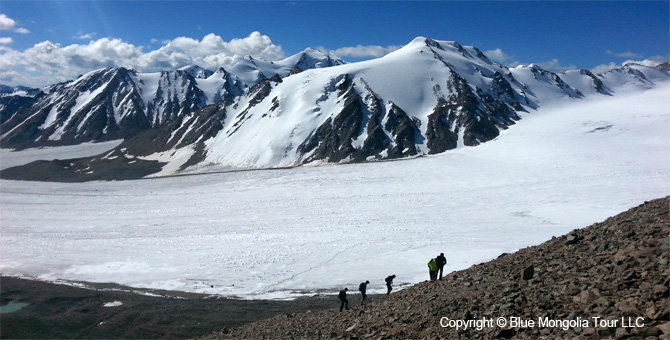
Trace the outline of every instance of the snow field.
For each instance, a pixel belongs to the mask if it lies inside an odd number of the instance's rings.
[[[9,149],[0,149],[0,169],[4,169],[29,163],[38,160],[64,159],[77,158],[96,155],[112,149],[120,144],[122,140],[97,143],[83,143],[75,146],[59,147],[46,147],[29,149],[18,152],[14,152]]]
[[[458,270],[597,222],[648,200],[670,194],[670,113],[666,104],[670,88],[668,84],[643,92],[560,102],[522,117],[521,121],[492,141],[476,147],[458,149],[440,155],[389,162],[219,173],[118,182],[96,182],[76,184],[0,181],[0,273],[4,275],[32,275],[47,280],[60,279],[118,283],[138,287],[161,288],[254,299],[285,298],[322,292],[334,294],[345,285],[353,291],[361,281],[370,280],[370,293],[385,292],[383,278],[394,273],[399,287],[428,279],[426,261],[444,251],[448,261],[446,272]],[[1,152],[2,166],[26,160],[24,152]]]

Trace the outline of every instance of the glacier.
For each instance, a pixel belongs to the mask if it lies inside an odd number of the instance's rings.
[[[0,275],[30,276],[45,281],[112,282],[138,288],[167,289],[249,299],[285,299],[306,295],[335,293],[343,287],[352,288],[363,280],[370,280],[370,293],[385,292],[383,278],[393,273],[400,288],[428,279],[425,262],[443,251],[448,259],[447,272],[463,269],[602,220],[648,200],[670,194],[670,111],[667,106],[670,84],[658,81],[656,86],[643,91],[638,87],[628,87],[613,96],[589,96],[580,100],[561,98],[522,115],[518,123],[487,143],[472,147],[462,147],[435,155],[391,161],[340,165],[305,166],[287,169],[218,172],[127,181],[56,183],[0,180]],[[4,168],[49,156],[97,154],[118,145],[111,143],[0,153],[0,166]]]

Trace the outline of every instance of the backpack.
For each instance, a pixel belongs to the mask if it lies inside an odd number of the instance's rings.
[[[437,264],[435,260],[431,258],[428,262],[428,266],[431,271],[433,271],[437,269]]]

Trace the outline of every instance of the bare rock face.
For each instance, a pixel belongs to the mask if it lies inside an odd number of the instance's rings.
[[[670,196],[649,202],[601,222],[546,242],[446,276],[441,280],[424,282],[341,313],[335,310],[300,314],[286,314],[239,328],[225,330],[207,336],[202,339],[285,338],[392,339],[397,338],[487,339],[500,338],[533,339],[670,339],[670,288]],[[481,327],[448,327],[448,320],[492,320]],[[500,317],[507,323],[502,327],[496,323]]]

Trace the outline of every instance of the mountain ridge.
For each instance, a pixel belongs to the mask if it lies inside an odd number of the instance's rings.
[[[165,108],[148,123],[152,130],[133,132],[112,154],[127,161],[129,167],[137,167],[140,163],[152,162],[153,177],[211,169],[248,169],[289,167],[310,164],[360,162],[436,154],[460,147],[473,146],[495,139],[500,132],[517,123],[523,113],[533,112],[542,106],[599,95],[612,96],[621,91],[651,88],[670,79],[670,74],[662,69],[630,64],[597,76],[587,70],[564,71],[559,74],[547,71],[536,65],[508,68],[489,59],[479,49],[454,42],[418,37],[402,48],[377,59],[357,63],[332,65],[330,58],[313,58],[314,51],[287,58],[291,61],[263,66],[281,68],[286,76],[265,77],[260,66],[252,70],[259,82],[245,88],[238,77],[220,68],[204,80],[217,79],[218,102],[201,108],[203,97],[196,88],[180,93],[169,85],[179,81],[194,85],[195,79],[186,69],[203,76],[207,74],[194,67],[160,74],[166,85],[158,88],[170,93],[154,100],[156,107]],[[84,168],[102,169],[108,157],[100,155],[79,162],[89,163]],[[134,105],[143,94],[136,91],[120,97]],[[240,63],[242,68],[262,63],[248,57]],[[301,71],[297,64],[304,61],[316,68]]]
[[[138,132],[157,127],[166,122],[198,109],[242,95],[247,88],[266,78],[265,73],[271,78],[275,75],[287,76],[297,68],[326,67],[344,63],[313,49],[308,49],[280,61],[272,62],[240,58],[227,70],[222,67],[213,72],[196,65],[189,65],[175,70],[150,73],[142,73],[123,67],[98,69],[87,73],[72,81],[52,85],[39,89],[10,91],[14,88],[4,87],[0,99],[0,125],[2,132],[0,140],[4,148],[19,148],[76,144],[93,141],[98,142],[128,137]]]
[[[275,82],[266,89],[271,92],[255,93],[253,102],[245,98],[227,108],[227,118],[224,124],[225,134],[221,133],[207,142],[208,155],[201,162],[243,168],[256,168],[280,166],[292,166],[315,162],[346,162],[389,158],[388,154],[399,144],[415,144],[402,157],[438,153],[460,146],[473,146],[495,138],[501,129],[505,129],[518,120],[518,112],[532,110],[549,101],[562,97],[583,98],[584,94],[568,85],[557,75],[535,66],[531,68],[508,69],[489,60],[476,59],[473,55],[484,55],[475,48],[466,48],[455,42],[440,42],[430,39],[416,39],[405,47],[379,59],[318,70],[287,78],[281,83]],[[388,123],[394,114],[402,115],[403,131],[400,138]],[[420,62],[424,52],[431,55],[422,62],[429,62],[430,75],[416,71],[425,68]],[[406,64],[419,64],[399,75]],[[538,87],[529,87],[532,80]],[[603,83],[613,83],[605,77]],[[284,127],[276,128],[281,123],[286,123]],[[461,60],[453,59],[456,53]],[[232,138],[233,134],[245,137]],[[435,65],[440,68],[437,75]]]

